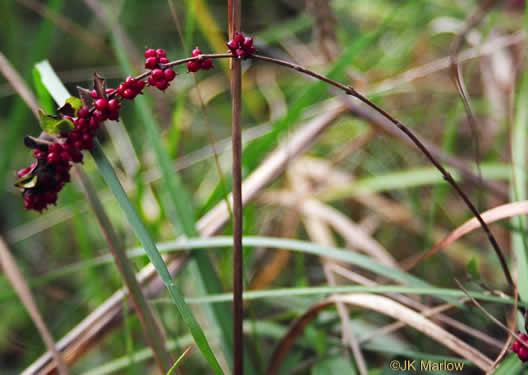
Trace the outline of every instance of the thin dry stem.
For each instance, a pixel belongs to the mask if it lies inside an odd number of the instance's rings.
[[[233,335],[234,339],[233,356],[233,375],[242,375],[244,371],[243,364],[243,272],[243,264],[242,241],[243,230],[242,175],[241,116],[241,86],[242,76],[241,61],[238,59],[232,59],[230,80],[231,84],[232,108],[232,141],[233,169],[232,173],[233,207]],[[229,33],[230,39],[234,38],[235,33],[240,32],[241,24],[241,0],[228,0],[228,17]]]

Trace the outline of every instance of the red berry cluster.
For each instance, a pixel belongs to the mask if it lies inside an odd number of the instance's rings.
[[[521,361],[524,363],[524,362],[528,361],[528,349],[517,340],[513,343],[512,347],[512,351],[516,353]],[[521,332],[518,336],[524,343],[528,344],[528,336],[522,333]]]
[[[244,59],[256,52],[256,48],[253,45],[253,38],[245,36],[241,33],[235,33],[234,38],[228,42],[226,44],[229,49],[234,56],[240,59]]]
[[[137,80],[133,77],[129,76],[125,80],[125,82],[121,83],[115,91],[124,99],[133,100],[137,95],[142,93],[142,91],[146,84],[144,80]]]
[[[203,70],[209,70],[213,68],[213,64],[212,59],[208,58],[201,58],[203,59],[193,60],[188,62],[187,64],[188,72],[196,72],[202,69]],[[198,46],[192,52],[192,57],[196,57],[201,55],[202,53]]]
[[[166,56],[166,52],[162,49],[146,49],[145,54],[145,68],[152,70],[150,76],[148,79],[148,85],[151,86],[157,87],[158,89],[163,91],[168,88],[170,82],[176,77],[177,73],[173,69],[169,68],[163,68],[162,64],[167,64],[169,61]]]

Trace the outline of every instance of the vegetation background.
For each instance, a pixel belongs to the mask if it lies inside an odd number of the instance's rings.
[[[467,289],[483,294],[488,289],[508,291],[503,273],[483,231],[478,229],[406,272],[404,266],[473,216],[435,168],[396,131],[355,101],[343,102],[330,87],[278,66],[248,59],[243,64],[244,177],[267,164],[269,154],[281,146],[287,152],[304,128],[324,123],[305,153],[294,151],[276,174],[244,209],[244,232],[249,238],[244,250],[246,290],[254,291],[245,305],[246,361],[250,373],[263,374],[290,323],[333,292],[350,293],[347,287],[375,282],[394,285],[405,280],[408,290],[401,302],[419,310],[416,304],[432,307],[464,296],[453,279],[460,279]],[[259,53],[298,63],[356,88],[407,125],[452,162],[449,168],[481,211],[525,198],[525,170],[528,85],[525,76],[525,17],[523,1],[497,1],[465,36],[461,34],[481,2],[468,0],[333,0],[243,1],[242,30],[253,37]],[[171,61],[188,56],[197,44],[205,54],[226,52],[227,8],[225,0],[125,1],[3,0],[0,5],[0,51],[37,95],[40,105],[50,111],[56,106],[40,84],[33,66],[46,58],[72,93],[78,86],[91,87],[93,72],[99,72],[113,88],[131,72],[141,73],[144,47],[165,48]],[[230,187],[231,103],[227,60],[215,60],[215,70],[188,75],[184,66],[166,94],[147,90],[143,104],[123,103],[121,123],[108,125],[99,138],[128,194],[156,243],[172,242],[183,232],[174,218],[174,200],[191,198],[191,219],[200,219],[222,201]],[[23,135],[39,135],[38,122],[7,80],[0,80],[0,233],[22,269],[46,323],[58,341],[124,284],[111,260],[95,262],[108,253],[108,244],[77,182],[67,185],[55,206],[42,214],[26,212],[15,186],[15,171],[30,163],[31,152],[23,146]],[[407,327],[384,334],[377,329],[393,322],[385,313],[341,304],[328,308],[311,318],[281,365],[281,373],[393,373],[388,364],[395,359],[446,359],[460,362],[460,354],[447,349],[444,339]],[[200,278],[217,277],[217,294],[232,290],[231,248],[207,239],[196,250],[214,267],[199,269],[203,262],[192,257],[174,276],[225,370],[230,362],[215,321],[230,321],[229,294],[208,305],[224,307],[207,310]],[[71,366],[74,374],[144,374],[157,372],[148,350],[136,314],[127,315],[103,332]],[[19,374],[47,350],[7,279],[0,274],[0,374]],[[456,329],[444,321],[434,321],[495,361],[509,335],[474,306],[457,304],[447,315],[466,329]],[[130,249],[140,245],[91,157],[86,154],[83,169],[91,179],[122,242]],[[166,294],[161,290],[148,296],[166,332],[175,359],[193,342]],[[511,265],[525,262],[523,221],[503,220],[491,227]],[[466,112],[449,65],[454,40],[461,37],[460,67],[475,118]],[[159,152],[169,157],[187,192],[168,190]],[[210,371],[198,349],[184,357],[178,371],[190,374]],[[506,325],[514,298],[510,292],[501,303],[486,303],[486,310]],[[508,354],[508,373],[523,371],[514,354]],[[339,248],[340,254],[366,253],[367,258],[335,257],[329,247]],[[143,254],[132,259],[137,272],[149,262]],[[520,269],[519,291],[522,298],[528,285]],[[482,373],[467,357],[465,373]],[[153,143],[147,122],[159,132],[159,144]],[[520,214],[505,208],[502,219]],[[217,234],[231,235],[230,223]],[[302,240],[274,243],[274,238]],[[356,292],[375,292],[359,288]]]

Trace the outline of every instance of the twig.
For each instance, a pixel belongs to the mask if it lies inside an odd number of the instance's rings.
[[[232,101],[232,141],[233,169],[232,173],[233,209],[233,334],[234,338],[233,359],[233,375],[242,375],[244,371],[243,364],[243,267],[242,240],[243,230],[242,175],[241,167],[242,161],[241,132],[241,61],[238,59],[231,59],[231,73],[230,77]],[[228,0],[228,9],[229,35],[232,40],[236,33],[240,32],[241,24],[241,5],[242,0]]]
[[[503,272],[511,289],[515,290],[515,284],[511,275],[504,256],[494,236],[476,208],[451,175],[436,159],[419,139],[414,134],[409,128],[380,107],[371,101],[353,88],[340,83],[303,67],[297,64],[269,57],[253,54],[252,58],[273,63],[287,67],[325,82],[344,91],[347,95],[351,95],[375,110],[389,120],[403,132],[408,137],[442,174],[445,180],[450,183],[479,222],[483,229],[486,233],[490,242],[500,261]]]

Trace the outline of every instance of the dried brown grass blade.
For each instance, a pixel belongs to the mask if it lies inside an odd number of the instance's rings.
[[[454,230],[446,237],[436,244],[430,250],[407,262],[402,268],[407,271],[413,268],[422,261],[448,246],[461,237],[480,227],[480,225],[476,219],[477,218],[472,218]],[[516,216],[528,214],[528,201],[519,201],[502,205],[483,212],[481,216],[486,223],[492,223],[504,219]]]
[[[39,311],[35,301],[25,280],[16,262],[10,253],[7,243],[0,236],[0,263],[5,275],[15,290],[38,330],[45,343],[52,355],[58,367],[59,374],[66,375],[70,373],[62,356],[57,349],[55,342],[44,321]]]

